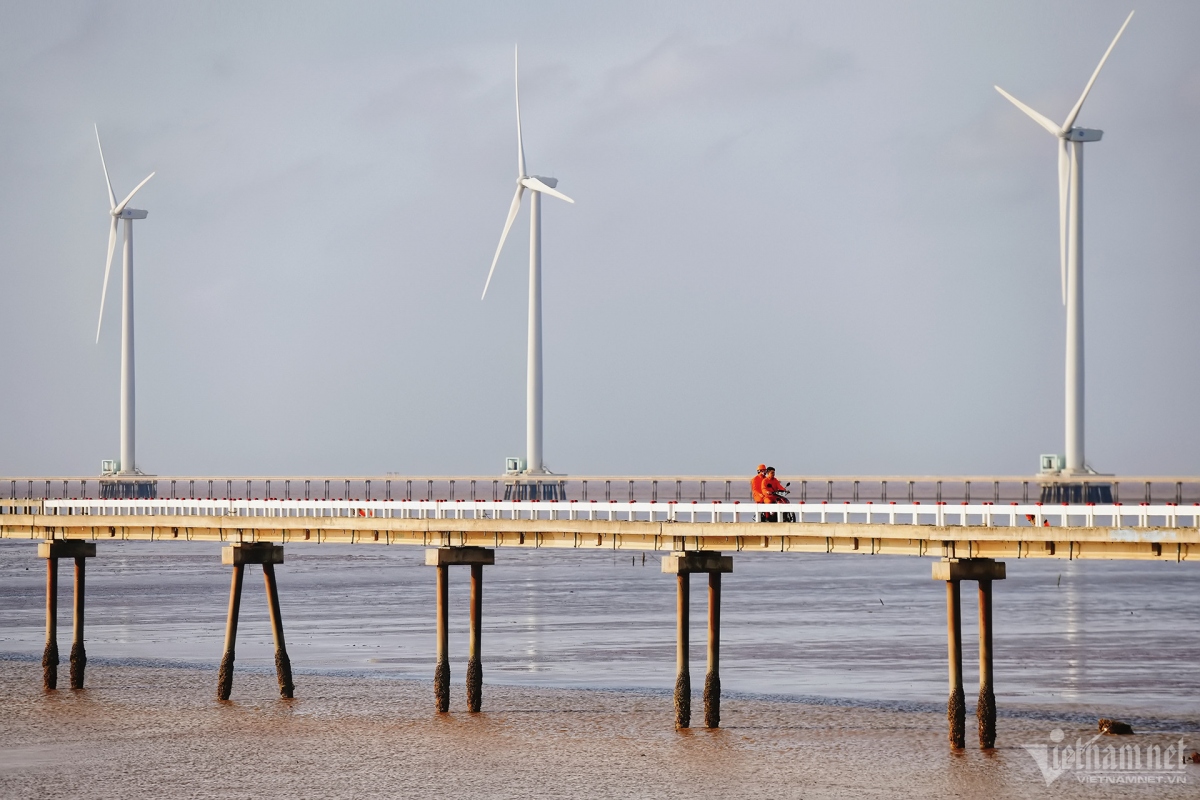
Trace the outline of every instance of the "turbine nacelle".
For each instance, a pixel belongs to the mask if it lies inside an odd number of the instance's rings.
[[[113,216],[122,219],[146,219],[149,213],[145,210],[125,208],[118,213],[114,211]]]
[[[1074,142],[1096,142],[1101,140],[1103,134],[1102,130],[1082,128],[1071,128],[1062,135],[1063,139]]]
[[[569,203],[575,203],[572,199],[553,188],[557,185],[557,179],[553,178],[542,178],[539,176],[528,176],[518,180],[518,185],[516,201],[519,205],[519,200],[524,188],[527,188],[538,193],[547,194]]]

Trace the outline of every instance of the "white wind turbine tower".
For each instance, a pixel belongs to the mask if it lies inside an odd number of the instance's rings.
[[[1063,475],[1085,475],[1089,470],[1084,455],[1083,231],[1082,202],[1083,178],[1083,144],[1101,140],[1103,131],[1073,126],[1077,117],[1104,64],[1133,16],[1132,11],[1103,56],[1079,98],[1061,126],[1026,105],[998,86],[996,90],[1059,140],[1058,160],[1061,282],[1063,302],[1066,307],[1065,467]]]
[[[117,237],[118,220],[124,220],[122,308],[121,384],[120,399],[120,459],[117,466],[118,474],[129,475],[138,473],[135,459],[134,326],[132,220],[147,218],[148,211],[127,207],[135,194],[155,175],[154,171],[134,188],[125,199],[117,204],[104,158],[97,125],[96,136],[109,197],[111,223],[99,318],[96,337],[97,344],[100,334],[111,264]]]
[[[514,56],[514,72],[516,87],[518,166],[517,187],[504,228],[489,271],[481,299],[485,298],[496,265],[509,231],[519,210],[525,189],[531,190],[530,213],[530,255],[527,372],[527,442],[526,473],[531,474],[548,474],[545,468],[542,445],[543,413],[541,282],[540,199],[543,193],[571,203],[575,201],[556,190],[557,178],[527,175],[524,156],[519,103],[519,74],[516,50]]]

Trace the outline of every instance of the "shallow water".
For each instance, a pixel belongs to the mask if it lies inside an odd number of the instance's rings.
[[[30,542],[0,542],[0,693],[12,711],[0,718],[0,796],[103,796],[111,774],[129,796],[241,796],[254,787],[270,795],[343,796],[395,795],[610,796],[710,796],[721,788],[731,796],[1028,796],[1032,790],[1100,796],[1118,789],[1057,782],[1048,790],[1022,743],[1045,743],[1050,729],[1091,737],[1097,716],[1120,716],[1142,733],[1200,743],[1199,644],[1188,608],[1200,576],[1192,564],[1014,561],[995,589],[995,662],[1000,750],[950,755],[945,744],[945,585],[931,580],[928,558],[739,553],[723,587],[721,672],[725,698],[722,732],[674,733],[669,689],[674,683],[674,579],[660,572],[658,556],[600,551],[500,550],[484,578],[485,714],[432,715],[433,575],[418,547],[294,545],[277,571],[289,653],[296,669],[297,701],[275,697],[272,647],[259,568],[249,567],[243,600],[233,704],[213,701],[229,582],[215,543],[102,543],[88,567],[88,690],[41,694],[45,565]],[[452,709],[463,707],[468,570],[451,568]],[[704,578],[695,575],[692,589],[694,720],[698,720],[704,658]],[[964,587],[967,697],[973,711],[975,599]],[[70,563],[62,563],[59,649],[70,651]]]

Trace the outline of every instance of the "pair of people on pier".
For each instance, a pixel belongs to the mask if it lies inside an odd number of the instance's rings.
[[[769,467],[764,464],[759,464],[757,470],[757,474],[751,479],[751,489],[754,502],[768,504],[789,502],[784,496],[789,490],[776,477],[774,467]]]

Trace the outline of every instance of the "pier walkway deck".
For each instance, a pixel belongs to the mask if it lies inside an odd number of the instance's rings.
[[[673,551],[695,550],[881,554],[959,558],[1146,559],[1180,561],[1200,558],[1200,505],[1138,505],[946,504],[800,503],[780,506],[730,503],[427,501],[215,500],[68,500],[0,501],[0,537],[40,540],[58,538],[98,541],[118,539],[296,543],[340,542],[430,546],[557,547]],[[795,514],[795,522],[766,523],[753,521],[771,511]]]

